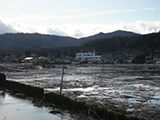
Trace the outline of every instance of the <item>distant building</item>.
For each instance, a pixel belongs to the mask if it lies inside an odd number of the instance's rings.
[[[104,63],[110,63],[110,64],[114,62],[114,59],[113,54],[104,54],[101,59],[103,62]]]
[[[98,62],[101,61],[101,56],[99,55],[95,55],[95,52],[91,53],[92,52],[86,53],[84,53],[80,52],[82,53],[77,53],[76,55],[76,59],[82,61],[94,62]]]
[[[25,58],[24,59],[24,63],[35,63],[36,62],[35,58],[31,57],[27,57]]]

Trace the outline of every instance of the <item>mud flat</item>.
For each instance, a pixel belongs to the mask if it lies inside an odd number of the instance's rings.
[[[160,65],[149,64],[137,65],[120,65],[122,64],[116,65],[84,65],[78,65],[74,66],[72,65],[67,65],[68,69],[65,69],[64,79],[63,86],[62,94],[71,98],[78,101],[84,101],[88,103],[94,103],[100,106],[111,110],[124,112],[123,113],[128,116],[138,116],[139,118],[143,118],[147,120],[156,120],[160,119],[160,69],[159,71]],[[50,69],[31,69],[26,71],[20,72],[5,72],[6,76],[7,76],[7,80],[15,81],[29,85],[40,87],[44,89],[46,93],[51,92],[59,93],[59,89],[61,78],[61,74],[62,70],[58,68],[54,68]],[[155,67],[157,69],[150,69]]]

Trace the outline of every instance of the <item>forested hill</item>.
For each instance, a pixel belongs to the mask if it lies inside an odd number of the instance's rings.
[[[1,43],[9,45],[16,47],[29,47],[27,48],[32,47],[29,45],[34,45],[36,46],[48,48],[55,47],[64,47],[73,45],[75,43],[76,39],[71,37],[67,37],[52,35],[47,35],[35,33],[31,34],[27,33],[26,34],[22,33],[8,33],[6,34],[0,35],[0,37]],[[5,38],[7,39],[2,39]],[[27,45],[29,46],[26,46]]]
[[[45,48],[49,48],[64,47],[75,46],[79,46],[89,41],[93,41],[97,39],[108,38],[110,38],[114,36],[129,36],[138,35],[138,34],[131,32],[123,31],[119,30],[111,33],[101,33],[91,36],[84,38],[77,39],[75,38],[62,36],[50,35],[39,34],[37,33],[32,34],[16,33],[9,33],[1,35],[0,36],[0,42],[1,44],[0,49],[5,51],[10,50],[14,50],[22,48],[28,50],[32,49],[36,49],[35,45],[36,46],[37,46]]]
[[[160,33],[154,33],[150,34],[135,36],[119,37],[114,37],[106,39],[107,38],[103,39],[98,39],[94,41],[91,41],[87,43],[83,44],[83,48],[88,48],[93,49],[97,51],[114,52],[118,50],[119,49],[121,51],[134,50],[140,52],[146,52],[144,51],[155,49],[160,50]]]
[[[121,37],[132,36],[137,36],[141,34],[139,34],[127,31],[117,30],[119,31],[115,31],[110,33],[101,33],[103,32],[94,35],[92,36],[87,37],[85,38],[81,38],[81,39],[77,41],[79,45],[80,44],[87,43],[87,42],[92,41],[99,39],[102,39],[107,38],[105,39],[109,38],[121,36]]]

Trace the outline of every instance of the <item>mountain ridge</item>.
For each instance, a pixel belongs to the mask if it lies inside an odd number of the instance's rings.
[[[128,31],[118,30],[116,31],[115,31],[107,33],[100,32],[100,33],[90,36],[89,36],[85,38],[81,38],[82,43],[84,41],[88,42],[91,41],[98,39],[110,38],[115,37],[121,36],[122,37],[129,36],[142,35],[140,34]]]
[[[121,37],[116,37],[100,39],[93,41],[88,42],[84,44],[83,45],[83,49],[88,49],[86,48],[92,49],[96,51],[110,52],[114,53],[119,51],[120,52],[129,53],[138,54],[142,53],[144,54],[148,54],[154,51],[159,51],[160,49],[160,32],[158,33],[152,33],[143,35],[135,36]]]
[[[0,50],[1,49],[5,51],[9,50],[15,50],[13,49],[5,47],[7,46],[2,46],[5,45],[10,46],[18,48],[22,48],[27,50],[30,49],[37,49],[34,47],[33,46],[37,46],[45,48],[49,48],[64,47],[77,46],[81,46],[81,45],[90,41],[93,41],[97,39],[109,38],[119,36],[136,36],[141,34],[139,34],[127,31],[118,30],[110,33],[101,33],[103,32],[94,35],[78,39],[79,38],[68,37],[70,36],[65,36],[51,35],[47,34],[31,33],[8,33],[0,35],[0,40],[1,46]],[[3,39],[3,38],[7,38],[8,39]],[[31,44],[32,46],[30,46]]]

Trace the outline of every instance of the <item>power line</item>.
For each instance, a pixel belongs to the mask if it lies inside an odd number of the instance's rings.
[[[12,41],[17,43],[17,42],[21,44],[25,44],[30,46],[35,47],[42,49],[49,50],[49,51],[53,51],[53,50],[46,48],[45,48],[38,46],[30,44],[23,42],[22,42],[15,40],[3,37],[0,36],[0,38],[5,40]],[[64,70],[64,66],[63,64],[62,72],[62,76],[60,90],[60,95],[62,91],[62,89],[63,78]],[[8,46],[10,45],[6,45],[4,46]],[[4,45],[4,44],[3,43],[3,45]]]
[[[25,50],[19,47],[20,48],[16,47],[13,46],[9,45],[8,45],[1,43],[0,44],[1,45],[8,47],[11,47],[15,49],[22,50],[24,50],[25,52]]]
[[[7,38],[0,36],[0,38],[5,40],[12,41],[17,43],[17,42],[21,44],[23,44],[34,47],[46,50],[52,51],[54,51],[48,48],[44,48],[36,45],[33,45],[28,43],[22,42],[8,38]]]

